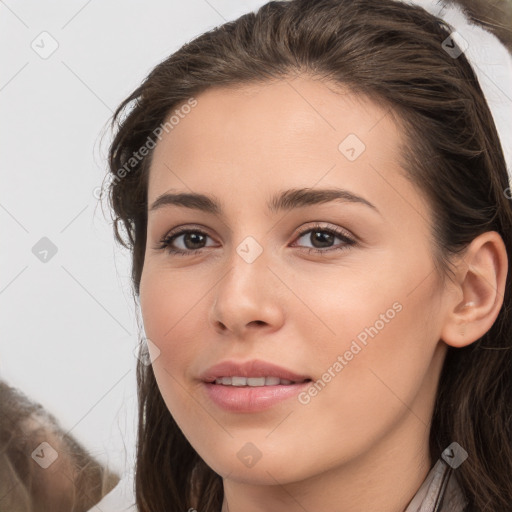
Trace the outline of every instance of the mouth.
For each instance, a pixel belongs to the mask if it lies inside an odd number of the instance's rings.
[[[213,379],[205,381],[205,382],[218,385],[240,387],[256,387],[279,386],[287,386],[306,383],[304,382],[311,382],[311,379],[307,378],[295,381],[283,378],[271,376],[252,377],[234,376],[224,376]]]
[[[226,411],[240,413],[254,413],[273,407],[286,400],[295,397],[313,382],[310,376],[297,373],[289,369],[264,360],[253,359],[248,361],[242,362],[234,360],[226,360],[207,369],[199,378],[202,382],[202,390],[208,400]]]

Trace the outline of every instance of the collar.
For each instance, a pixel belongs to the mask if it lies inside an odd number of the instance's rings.
[[[421,486],[404,512],[465,512],[467,505],[467,501],[459,484],[454,470],[444,459],[440,458],[432,468]]]

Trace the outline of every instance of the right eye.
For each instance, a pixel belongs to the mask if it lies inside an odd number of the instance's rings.
[[[197,229],[190,229],[180,228],[180,229],[167,234],[161,239],[159,244],[156,249],[166,250],[169,254],[184,255],[192,255],[199,254],[204,247],[195,247],[193,246],[203,244],[209,235],[204,232]],[[178,239],[183,236],[182,243],[185,247],[179,248],[174,245],[176,240]]]

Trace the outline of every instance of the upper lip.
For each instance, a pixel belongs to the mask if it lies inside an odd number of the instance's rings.
[[[310,379],[310,377],[296,373],[272,363],[261,360],[252,360],[245,362],[228,361],[228,360],[215,365],[209,368],[200,375],[200,379],[206,382],[213,382],[217,379],[223,377],[230,377],[237,376],[250,378],[251,377],[265,377],[270,376],[297,382],[299,382]]]

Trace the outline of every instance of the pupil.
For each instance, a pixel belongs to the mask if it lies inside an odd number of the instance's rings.
[[[313,238],[313,245],[316,245],[317,240],[321,244],[320,247],[324,247],[327,245],[322,245],[323,242],[324,244],[327,240],[327,243],[332,242],[333,235],[331,233],[319,231],[314,232],[315,236]]]
[[[185,236],[185,241],[187,240],[188,239],[192,239],[192,245],[195,243],[201,243],[196,240],[202,238],[203,236],[202,234],[194,233],[190,233]],[[190,249],[195,249],[198,247],[188,247],[188,245],[190,245],[185,242],[185,245]],[[194,241],[195,238],[195,242]]]

